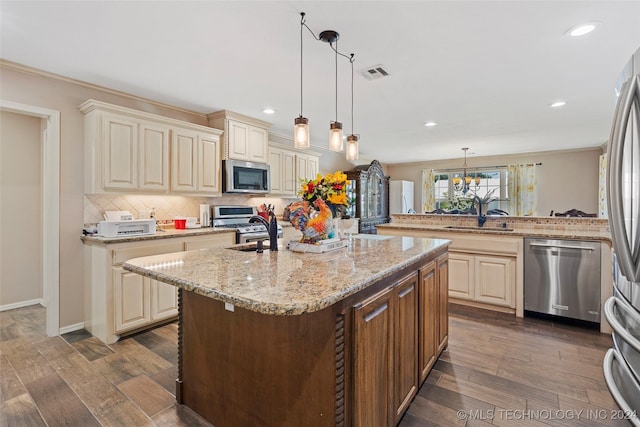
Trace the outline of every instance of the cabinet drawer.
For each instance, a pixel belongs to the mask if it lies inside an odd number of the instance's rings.
[[[149,246],[140,246],[121,249],[117,249],[113,251],[113,265],[118,265],[130,259],[139,257],[157,255],[183,251],[183,243],[178,242],[168,244]]]

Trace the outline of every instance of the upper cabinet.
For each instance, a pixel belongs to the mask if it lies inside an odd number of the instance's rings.
[[[88,100],[79,107],[85,115],[85,192],[89,194],[107,192],[128,192],[164,194],[173,192],[214,195],[221,194],[220,130],[92,100]]]
[[[272,124],[263,121],[226,110],[223,110],[207,115],[209,126],[224,131],[222,142],[223,148],[223,159],[229,159],[240,160],[263,163],[268,163],[268,130]]]
[[[181,129],[173,132],[171,140],[171,191],[204,194],[216,194],[221,192],[220,171],[220,145],[218,136],[200,132],[195,132],[185,129]]]
[[[319,170],[319,162],[320,154],[309,151],[302,151],[281,143],[270,142],[268,150],[268,163],[270,167],[270,175],[271,189],[270,194],[285,197],[296,197],[300,186],[300,179],[308,180],[316,178]],[[275,137],[285,141],[288,139],[276,135]]]

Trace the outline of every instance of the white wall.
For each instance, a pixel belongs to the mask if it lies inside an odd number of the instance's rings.
[[[0,116],[0,300],[0,306],[43,299],[42,268],[42,180],[41,167],[42,155],[41,119],[31,116],[1,111]]]
[[[531,153],[513,156],[467,157],[468,170],[473,171],[473,167],[496,166],[525,163],[543,163],[537,167],[538,189],[537,197],[538,201],[537,216],[549,216],[551,209],[555,212],[563,212],[573,208],[589,213],[598,213],[598,193],[599,157],[602,152],[600,148],[537,153]],[[387,166],[391,179],[398,179],[414,181],[414,198],[417,209],[420,213],[422,195],[421,176],[422,169],[438,169],[461,168],[464,161],[462,157],[458,159],[400,164],[391,164]]]

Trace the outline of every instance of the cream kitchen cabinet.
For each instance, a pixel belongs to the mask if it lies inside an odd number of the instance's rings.
[[[230,246],[235,244],[235,231],[187,236],[181,235],[159,239],[142,240],[120,243],[109,243],[103,240],[84,239],[85,273],[85,329],[105,343],[110,344],[117,341],[121,335],[133,332],[170,319],[177,317],[177,288],[124,270],[121,265],[129,259],[145,256],[164,254],[191,250]]]
[[[219,157],[219,137],[214,134],[192,131],[188,129],[176,129],[172,131],[171,144],[171,191],[180,192],[215,195],[221,193],[221,161]]]
[[[268,163],[268,130],[272,124],[227,110],[223,110],[207,115],[209,126],[223,130],[223,158],[263,163]]]
[[[270,172],[271,194],[275,195],[295,197],[298,189],[298,180],[296,174],[296,153],[290,150],[269,146],[269,159],[268,163],[270,167]]]
[[[428,231],[406,230],[396,230],[380,227],[378,233],[384,235],[408,235],[418,237],[427,237],[448,239],[452,241],[449,248],[448,289],[448,294],[451,301],[459,303],[483,307],[500,311],[516,312],[518,299],[516,294],[518,289],[523,289],[517,284],[522,282],[523,273],[522,258],[522,239],[518,237]]]
[[[221,161],[220,154],[220,131],[215,129],[140,111],[88,99],[79,109],[85,114],[85,194],[109,192],[162,194],[173,192],[215,195],[221,193],[220,180]],[[187,139],[194,137],[193,145],[187,148]],[[184,155],[191,150],[188,166]],[[179,159],[173,158],[174,154],[183,156]],[[176,145],[180,146],[179,154],[175,149]]]
[[[296,154],[296,176],[303,179],[308,180],[315,179],[319,171],[319,157],[315,155],[307,154]]]

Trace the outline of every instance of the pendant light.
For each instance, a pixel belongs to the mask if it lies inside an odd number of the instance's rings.
[[[357,160],[359,155],[359,150],[358,141],[359,137],[353,133],[353,125],[354,121],[353,117],[354,93],[353,85],[354,79],[354,56],[353,52],[350,56],[349,60],[351,64],[351,134],[347,136],[347,140],[346,157],[347,160]]]
[[[295,148],[301,149],[310,148],[310,137],[308,119],[302,116],[303,106],[303,30],[305,13],[301,11],[300,44],[300,115],[294,121],[295,124],[294,129],[294,144]]]
[[[337,120],[338,98],[338,49],[337,42],[340,34],[332,30],[327,30],[320,33],[320,40],[327,42],[335,53],[335,107],[336,117],[335,121],[330,122],[329,143],[329,149],[332,151],[339,152],[343,151],[343,125]],[[333,47],[334,41],[336,45],[334,49]]]

